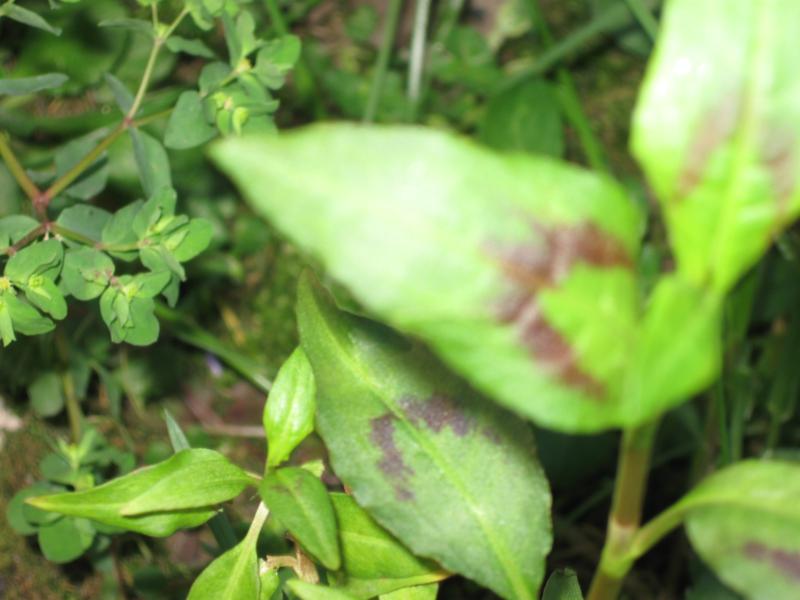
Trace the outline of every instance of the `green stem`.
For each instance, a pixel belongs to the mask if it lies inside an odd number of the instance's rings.
[[[47,206],[54,197],[65,189],[74,181],[118,139],[126,130],[155,118],[161,114],[148,116],[138,122],[133,120],[142,103],[151,79],[159,52],[169,37],[188,14],[188,9],[184,8],[163,34],[155,37],[142,78],[131,106],[120,123],[96,146],[67,172],[59,178],[40,196],[43,207],[40,211],[43,215]],[[153,16],[154,29],[157,29],[158,20],[156,4],[151,4]]]
[[[70,185],[88,168],[126,131],[128,124],[124,122],[118,125],[109,135],[102,140],[79,161],[70,169],[55,181],[42,195],[45,209],[49,202]]]
[[[56,223],[49,223],[48,227],[50,231],[62,237],[79,243],[87,246],[94,247],[98,244],[96,241],[82,234],[66,228]]]
[[[0,132],[0,153],[10,172],[20,187],[32,202],[41,195],[39,188],[35,185],[19,162],[10,146],[6,132]]]
[[[374,69],[374,75],[363,119],[363,123],[369,123],[373,121],[379,104],[387,70],[403,4],[403,0],[390,0],[378,55]]]
[[[75,392],[74,382],[69,371],[66,371],[62,377],[62,383],[65,397],[65,401],[72,439],[74,444],[78,444],[81,438],[83,417],[79,402]]]
[[[609,172],[608,164],[603,146],[594,133],[590,122],[584,110],[573,79],[568,69],[560,67],[557,72],[557,79],[559,87],[559,95],[563,112],[565,116],[575,130],[584,153],[588,164],[595,170]],[[541,38],[545,48],[550,49],[554,46],[555,41],[543,16],[538,0],[531,0],[529,6],[532,19],[536,23],[537,31]]]
[[[617,474],[609,519],[606,539],[600,562],[591,585],[587,600],[615,600],[621,588],[623,579],[633,562],[630,556],[630,549],[639,528],[653,443],[658,424],[655,422],[624,431],[620,450]]]
[[[658,23],[642,0],[626,0],[628,7],[650,39],[654,42],[657,38],[658,34]]]
[[[588,23],[565,37],[545,52],[531,65],[520,70],[510,79],[506,85],[511,87],[533,76],[539,76],[543,75],[593,41],[605,35],[614,33],[623,29],[631,24],[634,18],[627,6],[621,2],[612,6],[594,18]],[[652,9],[660,5],[661,0],[644,0],[646,6]]]
[[[295,80],[298,90],[306,99],[310,99],[313,104],[314,116],[319,119],[327,116],[324,103],[321,101],[322,97],[312,70],[306,60],[304,53],[301,53],[300,57],[295,67]],[[276,32],[282,36],[288,35],[290,31],[276,0],[264,0],[267,12],[271,22]]]
[[[659,541],[665,536],[681,524],[685,515],[685,510],[682,504],[678,502],[651,520],[639,529],[634,537],[630,546],[629,555],[630,560],[634,561],[645,554]]]
[[[431,0],[416,0],[409,62],[408,85],[408,97],[410,104],[410,121],[415,122],[418,116],[421,100],[422,83],[425,69],[425,55],[428,24],[431,8]]]

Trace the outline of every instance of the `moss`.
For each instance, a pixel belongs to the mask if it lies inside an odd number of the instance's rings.
[[[7,504],[16,492],[34,482],[38,471],[38,462],[49,449],[46,442],[47,431],[40,425],[35,423],[18,432],[7,434],[4,447],[0,451],[0,597],[6,600],[38,600],[82,598],[87,597],[87,590],[94,584],[89,580],[73,583],[60,567],[49,562],[39,553],[34,536],[27,538],[18,534],[10,528],[5,517]]]

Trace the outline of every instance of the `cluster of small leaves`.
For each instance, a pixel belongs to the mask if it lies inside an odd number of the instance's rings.
[[[38,467],[43,479],[17,493],[11,500],[7,509],[7,520],[15,531],[23,535],[36,535],[39,546],[47,559],[57,563],[68,563],[88,552],[98,557],[109,548],[110,535],[119,531],[82,517],[65,516],[41,510],[24,502],[27,498],[58,493],[71,489],[81,490],[89,488],[101,482],[110,469],[119,474],[125,474],[134,467],[134,457],[132,453],[119,450],[94,429],[87,429],[78,444],[70,444],[58,439],[55,450],[44,456]]]
[[[229,62],[214,61],[206,65],[200,73],[197,90],[186,91],[181,94],[168,122],[164,143],[170,148],[181,149],[195,147],[212,139],[218,131],[223,135],[274,131],[275,127],[272,116],[279,106],[272,92],[282,87],[288,73],[300,56],[300,41],[296,36],[288,35],[267,41],[256,37],[254,19],[250,12],[243,10],[235,17],[221,9],[221,2],[219,12],[223,21]],[[174,39],[172,48],[208,56],[204,50]]]
[[[180,282],[186,279],[183,263],[194,257],[207,247],[212,236],[209,222],[175,214],[176,195],[173,189],[163,188],[146,201],[137,201],[122,208],[113,214],[92,206],[79,204],[63,210],[54,224],[40,225],[30,217],[12,216],[0,219],[0,251],[9,255],[0,282],[0,337],[6,346],[16,339],[15,334],[36,335],[52,330],[55,321],[67,317],[66,295],[85,302],[100,297],[100,311],[114,342],[125,342],[135,345],[149,345],[158,338],[159,326],[154,314],[154,299],[161,293],[172,306],[177,301]],[[114,259],[127,263],[137,258],[148,270],[137,274],[118,274]],[[48,239],[33,242],[17,250],[14,245],[37,232],[53,235]]]

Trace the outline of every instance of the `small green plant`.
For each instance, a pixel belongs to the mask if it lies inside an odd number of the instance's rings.
[[[602,157],[586,145],[593,172],[563,162],[559,115],[521,112],[523,122],[542,123],[541,137],[519,133],[506,113],[554,94],[551,84],[516,82],[494,98],[479,136],[488,145],[537,155],[494,150],[454,135],[421,127],[326,124],[275,136],[268,115],[275,108],[266,90],[278,86],[298,55],[298,43],[290,36],[262,46],[253,36],[253,20],[208,0],[184,6],[201,27],[220,13],[231,61],[206,65],[196,89],[182,92],[167,127],[167,146],[188,148],[222,134],[254,133],[217,142],[210,154],[257,211],[312,257],[340,287],[340,302],[310,270],[298,281],[296,309],[300,345],[280,368],[262,413],[267,445],[263,473],[249,473],[215,450],[191,448],[175,421],[166,420],[175,454],[165,461],[101,482],[80,443],[60,450],[70,468],[62,486],[24,490],[13,503],[13,521],[23,533],[41,532],[53,523],[161,537],[209,522],[221,551],[193,583],[188,598],[339,600],[375,597],[386,600],[434,599],[442,581],[457,573],[509,600],[576,600],[583,597],[574,573],[545,566],[553,544],[550,485],[538,457],[531,424],[572,435],[621,430],[619,458],[605,541],[587,599],[614,600],[635,562],[682,524],[695,551],[727,585],[750,599],[796,599],[800,566],[800,463],[772,458],[730,461],[645,523],[643,509],[654,441],[662,418],[718,379],[727,349],[724,326],[740,280],[758,263],[773,241],[800,213],[797,145],[800,140],[800,87],[794,75],[800,60],[794,27],[800,6],[774,0],[670,0],[633,118],[631,149],[661,206],[675,267],[652,269],[644,246],[645,212],[604,168]],[[181,278],[175,265],[207,243],[203,225],[174,216],[174,194],[158,186],[127,219],[118,237],[101,234],[69,253],[90,252],[73,269],[59,253],[62,241],[37,237],[53,234],[79,245],[80,241],[52,228],[69,223],[29,220],[37,236],[9,235],[5,293],[41,320],[63,313],[54,289],[97,298],[114,341],[137,341],[123,317],[136,317],[126,286],[157,295]],[[459,80],[474,94],[498,75],[472,33],[446,27],[430,66],[434,77]],[[147,271],[116,285],[83,276],[87,262],[128,253],[136,253]],[[219,505],[245,493],[260,499],[244,538],[235,538]],[[293,451],[314,432],[322,438],[343,492],[325,484],[327,465],[317,459],[288,464]],[[264,554],[258,545],[266,523],[291,540],[285,551]],[[412,50],[412,94],[402,111],[416,115],[424,85]],[[375,97],[364,97],[365,122],[379,115]],[[22,187],[32,185],[1,145]],[[370,19],[348,23],[363,38]],[[644,4],[630,0],[635,13],[648,24]],[[34,187],[34,207],[51,209]],[[564,114],[580,133],[580,114]],[[568,78],[560,77],[559,94],[572,89]],[[787,410],[777,399],[770,406],[779,416]],[[155,48],[164,43],[155,17]],[[398,19],[399,3],[391,3],[390,22]],[[465,70],[471,56],[479,68]]]

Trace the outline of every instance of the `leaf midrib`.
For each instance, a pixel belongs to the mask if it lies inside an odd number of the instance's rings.
[[[430,444],[407,419],[404,415],[386,400],[386,390],[372,378],[370,374],[359,366],[339,339],[328,326],[326,322],[324,327],[325,333],[344,357],[342,361],[362,383],[368,384],[387,409],[410,431],[412,436],[426,452],[442,471],[465,500],[470,511],[482,530],[494,553],[506,574],[507,580],[519,598],[533,600],[524,577],[519,569],[515,568],[513,559],[509,556],[511,552],[502,541],[495,536],[490,525],[483,516],[472,495],[468,493],[460,477],[452,473],[447,460],[441,454],[436,447]],[[318,314],[326,321],[324,316],[317,310]]]

